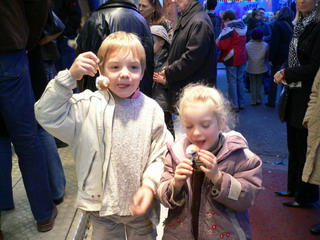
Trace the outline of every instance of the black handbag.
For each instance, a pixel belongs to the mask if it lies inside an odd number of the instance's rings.
[[[288,86],[284,86],[281,92],[279,100],[278,109],[278,115],[281,122],[284,122],[285,120],[286,110],[288,101],[289,93],[289,88]]]

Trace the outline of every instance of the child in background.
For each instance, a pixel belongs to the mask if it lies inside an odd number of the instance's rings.
[[[168,217],[165,222],[163,240],[170,239],[180,239],[189,240],[194,239],[209,240],[225,238],[236,239],[252,239],[248,210],[253,204],[261,189],[262,181],[262,163],[259,157],[250,151],[246,139],[239,133],[234,131],[224,132],[228,127],[228,119],[229,113],[226,106],[226,101],[220,92],[214,88],[207,87],[202,85],[189,85],[184,90],[180,99],[178,110],[186,135],[175,143],[169,146],[169,153],[166,157],[165,164],[165,170],[158,189],[158,195],[163,205],[169,208]],[[194,144],[200,149],[195,158],[198,164],[194,165],[185,151],[190,144]]]
[[[264,73],[268,71],[267,65],[268,53],[269,48],[267,43],[262,40],[264,35],[260,28],[254,28],[250,33],[251,40],[246,44],[247,58],[246,72],[249,74],[250,87],[251,101],[251,106],[256,106],[261,105],[262,101],[261,93],[261,89],[263,78]]]
[[[140,92],[138,86],[143,76],[146,64],[144,48],[136,35],[123,32],[115,32],[107,37],[103,42],[98,52],[98,57],[91,52],[87,52],[79,55],[69,70],[61,71],[48,85],[43,95],[35,106],[36,119],[48,132],[69,144],[76,163],[78,186],[77,207],[87,212],[92,220],[93,232],[92,239],[126,239],[156,239],[155,227],[152,221],[158,217],[150,206],[159,207],[158,203],[153,205],[155,191],[163,170],[163,160],[166,149],[166,142],[173,139],[165,124],[162,110],[156,102]],[[98,85],[102,89],[94,92],[88,90],[78,94],[73,94],[72,90],[76,85],[76,80],[80,80],[85,75],[95,76],[98,68],[101,70]]]
[[[172,115],[172,107],[170,103],[170,95],[169,90],[167,84],[163,81],[163,77],[159,74],[167,64],[167,59],[169,52],[170,44],[170,40],[168,34],[166,30],[163,26],[159,25],[154,25],[150,27],[154,42],[154,77],[153,75],[154,82],[152,90],[152,98],[160,105],[164,112],[165,116],[165,121],[168,128],[174,135]]]

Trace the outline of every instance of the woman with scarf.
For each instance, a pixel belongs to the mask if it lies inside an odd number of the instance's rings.
[[[296,0],[297,11],[294,23],[294,30],[293,37],[289,46],[288,66],[277,72],[274,76],[274,83],[288,85],[288,91],[289,95],[285,113],[285,119],[287,127],[287,139],[289,156],[288,163],[288,168],[287,191],[279,191],[274,193],[280,196],[291,197],[295,197],[294,201],[282,203],[288,207],[294,207],[298,208],[307,207],[318,200],[319,196],[318,190],[318,186],[308,183],[302,182],[302,171],[306,160],[307,140],[308,133],[307,129],[303,127],[302,123],[307,108],[313,82],[320,65],[320,8],[317,0]]]

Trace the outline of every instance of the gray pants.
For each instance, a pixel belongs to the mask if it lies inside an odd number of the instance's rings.
[[[92,240],[142,240],[156,240],[157,233],[155,228],[152,223],[147,216],[119,216],[115,215],[104,217],[100,217],[98,212],[91,212],[90,217],[93,229],[92,236]]]
[[[262,102],[261,91],[262,82],[263,78],[263,73],[261,74],[253,74],[249,73],[250,87],[251,100],[251,104],[255,104],[260,103]]]

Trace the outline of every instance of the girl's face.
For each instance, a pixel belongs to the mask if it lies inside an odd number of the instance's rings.
[[[183,111],[182,120],[183,125],[185,129],[188,140],[192,143],[196,145],[201,149],[209,150],[212,146],[216,144],[219,138],[219,135],[222,128],[223,122],[222,120],[218,120],[210,108],[205,106],[202,102],[194,102],[196,103],[191,103],[184,107]]]
[[[155,54],[161,51],[162,47],[164,44],[164,40],[160,39],[160,38],[153,35],[154,45],[153,44],[154,52]]]
[[[154,8],[150,3],[149,0],[140,0],[139,3],[139,10],[142,16],[148,21],[150,21],[152,17],[152,15],[155,9]]]
[[[318,2],[318,0],[297,0],[296,3],[298,9],[302,14],[303,16],[307,16],[315,6],[316,2]]]
[[[131,52],[123,56],[119,56],[119,54],[112,56],[105,62],[104,67],[104,72],[105,76],[109,78],[110,82],[108,87],[110,91],[121,98],[125,98],[129,97],[136,91],[143,76],[143,73],[139,59],[133,57]]]

